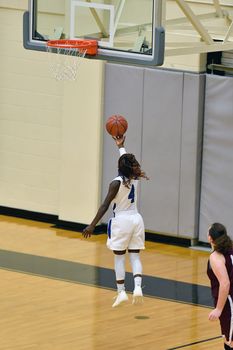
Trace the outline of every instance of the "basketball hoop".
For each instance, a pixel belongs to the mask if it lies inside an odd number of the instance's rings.
[[[87,40],[83,39],[75,40],[69,40],[64,39],[60,40],[48,40],[47,45],[48,59],[51,72],[53,77],[58,80],[75,80],[77,75],[77,70],[80,63],[79,57],[83,58],[87,55],[92,56],[96,55],[98,46],[96,40]]]

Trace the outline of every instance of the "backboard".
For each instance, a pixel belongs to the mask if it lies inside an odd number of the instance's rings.
[[[48,40],[65,39],[96,39],[98,42],[98,53],[94,58],[118,62],[127,62],[142,65],[162,65],[164,58],[164,48],[165,34],[162,25],[162,0],[86,0],[81,1],[77,0],[29,0],[29,9],[24,15],[24,47],[27,49],[46,51],[46,43]]]

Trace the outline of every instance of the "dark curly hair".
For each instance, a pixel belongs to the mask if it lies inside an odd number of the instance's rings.
[[[133,179],[144,178],[148,179],[148,178],[145,173],[146,172],[141,171],[136,177],[134,167],[139,167],[140,169],[140,165],[133,154],[127,153],[125,154],[123,154],[119,159],[118,163],[118,167],[119,175],[122,176],[123,180],[123,184],[127,187],[129,187],[130,181]]]
[[[227,235],[227,231],[225,227],[225,226],[220,223],[214,223],[210,226],[209,230],[209,234],[213,241],[214,249],[216,251],[223,254],[232,249],[232,242],[231,238]]]

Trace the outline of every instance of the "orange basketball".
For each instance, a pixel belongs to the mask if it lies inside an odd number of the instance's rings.
[[[115,136],[120,136],[124,135],[127,130],[128,126],[128,122],[127,121],[123,116],[119,115],[111,115],[107,120],[106,125],[106,129],[108,133],[112,136],[117,137]]]

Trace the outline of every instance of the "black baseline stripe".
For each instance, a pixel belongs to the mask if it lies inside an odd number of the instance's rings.
[[[33,255],[5,250],[0,250],[0,268],[56,279],[74,283],[86,284],[98,287],[116,290],[115,279],[115,274],[113,269],[106,268],[64,260]],[[206,286],[188,283],[146,275],[143,276],[144,294],[146,296],[159,298],[167,300],[207,307],[213,307],[212,299],[211,295],[210,288]],[[133,280],[132,273],[126,272],[126,291],[133,291]]]
[[[219,336],[215,337],[207,339],[194,342],[187,344],[172,348],[166,349],[169,350],[175,350],[180,349],[194,345],[202,343],[207,342],[221,338],[222,338],[222,336]]]

